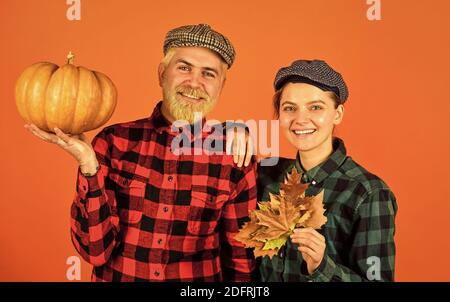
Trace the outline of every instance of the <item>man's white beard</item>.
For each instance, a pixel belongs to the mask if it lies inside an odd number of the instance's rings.
[[[211,112],[216,102],[204,92],[200,92],[197,88],[197,95],[200,94],[203,99],[198,103],[194,103],[180,99],[177,92],[184,89],[190,90],[195,96],[195,89],[190,89],[185,86],[171,90],[163,83],[163,95],[164,101],[167,105],[166,108],[169,112],[172,117],[176,120],[182,120],[187,121],[190,125],[197,121],[194,119],[196,111],[202,115],[197,114],[196,118],[204,118],[210,112]]]

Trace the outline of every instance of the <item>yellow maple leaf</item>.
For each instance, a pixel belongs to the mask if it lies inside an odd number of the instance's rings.
[[[288,238],[288,236],[282,236],[280,237],[275,239],[269,240],[264,244],[263,250],[269,250],[280,249],[286,242]]]
[[[260,248],[255,248],[254,250],[254,254],[255,258],[260,257],[268,256],[271,260],[272,258],[272,257],[278,254],[279,249],[267,250],[263,250],[262,247]]]

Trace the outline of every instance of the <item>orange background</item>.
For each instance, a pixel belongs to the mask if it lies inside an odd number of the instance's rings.
[[[366,17],[367,5],[365,0],[328,1],[323,0],[227,1],[81,0],[81,21],[70,21],[66,19],[67,0],[2,0],[0,6],[1,39],[0,58],[1,149],[0,204],[0,281],[66,281],[67,258],[77,254],[71,243],[69,233],[70,205],[74,196],[77,164],[69,155],[55,146],[40,141],[25,130],[15,107],[14,86],[19,74],[28,66],[37,61],[49,61],[62,65],[69,50],[75,53],[75,64],[104,72],[112,78],[119,91],[118,106],[108,125],[149,116],[161,94],[157,81],[157,67],[162,55],[162,44],[165,33],[171,28],[185,24],[208,23],[229,37],[237,49],[237,59],[229,74],[226,86],[218,106],[210,117],[220,119],[271,119],[272,80],[278,68],[289,64],[296,58],[323,58],[344,75],[350,90],[344,121],[336,133],[345,140],[350,155],[389,184],[398,199],[396,281],[450,281],[450,246],[447,229],[450,221],[450,187],[447,183],[449,144],[448,138],[450,101],[448,87],[450,65],[449,22],[450,1],[436,1],[382,0],[382,21],[368,21]],[[282,139],[281,155],[294,157],[294,150]],[[91,266],[82,261],[82,280],[90,280]],[[87,134],[91,139],[98,129]]]

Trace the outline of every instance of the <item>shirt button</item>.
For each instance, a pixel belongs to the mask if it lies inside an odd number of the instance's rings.
[[[158,242],[158,244],[162,244],[163,240],[161,239],[159,239]]]
[[[315,185],[316,183],[316,181],[314,179],[311,183],[313,184],[311,185]]]
[[[164,212],[168,212],[169,208],[168,210],[168,207],[164,207],[163,210]]]
[[[128,185],[128,180],[123,180],[122,184],[123,182],[123,185],[126,185],[124,186]]]
[[[168,176],[168,181],[171,182],[173,181],[173,176]]]
[[[154,274],[157,278],[160,274],[158,271],[155,271]]]

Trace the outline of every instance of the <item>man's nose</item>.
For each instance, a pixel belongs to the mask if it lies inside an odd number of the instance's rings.
[[[191,72],[188,81],[189,83],[192,88],[197,88],[201,87],[201,74],[198,72]]]

